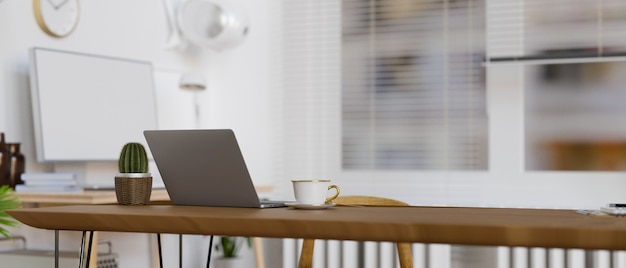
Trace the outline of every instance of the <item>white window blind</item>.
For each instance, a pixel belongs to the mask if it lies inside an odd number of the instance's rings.
[[[549,1],[535,0],[502,0],[490,2],[489,30],[490,62],[523,63],[524,113],[525,169],[530,170],[605,171],[626,170],[626,129],[621,122],[626,114],[626,110],[620,102],[626,95],[624,88],[626,65],[626,0],[553,0]],[[492,68],[501,67],[496,64]]]
[[[281,147],[279,169],[286,174],[280,174],[291,179],[313,179],[328,178],[330,172],[339,169],[332,166],[335,161],[336,141],[340,127],[338,113],[341,96],[340,52],[341,46],[341,2],[334,0],[301,0],[293,1],[282,1],[282,7],[280,43],[282,47],[278,47],[281,65],[278,83],[279,87],[280,99],[277,103],[280,108],[280,134],[282,138],[279,143]]]
[[[617,0],[500,0],[489,2],[492,6],[489,20],[490,46],[490,60],[495,61],[506,61],[522,59],[540,59],[626,56],[626,1]]]
[[[485,55],[485,11],[484,2],[479,0],[453,1],[411,1],[407,0],[377,1],[345,0],[343,4],[342,29],[342,90],[342,159],[344,169],[411,170],[474,170],[487,168],[487,123],[485,97],[485,72],[481,65]]]
[[[283,66],[282,79],[286,153],[289,169],[314,173],[328,169],[328,161],[338,161],[342,170],[487,170],[487,121],[485,97],[485,71],[482,65],[485,58],[485,4],[483,0],[443,1],[392,0],[378,1],[348,0],[283,1]]]

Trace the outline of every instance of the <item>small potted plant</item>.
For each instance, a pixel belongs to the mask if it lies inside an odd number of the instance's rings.
[[[120,205],[144,205],[149,204],[152,187],[152,177],[148,170],[148,162],[146,150],[141,143],[131,142],[124,145],[120,154],[119,161],[119,172],[115,178],[115,187],[117,200]]]
[[[227,236],[221,236],[219,243],[215,247],[216,251],[223,253],[219,258],[215,260],[215,268],[230,268],[241,267],[243,266],[242,262],[245,260],[239,258],[238,253],[243,243],[247,243],[248,247],[250,248],[252,243],[250,238],[237,237]]]
[[[21,207],[21,204],[17,197],[14,195],[14,191],[8,185],[4,185],[0,187],[0,234],[7,238],[11,237],[10,236],[9,231],[4,227],[12,227],[17,226],[18,222],[16,221],[9,215],[4,211]]]

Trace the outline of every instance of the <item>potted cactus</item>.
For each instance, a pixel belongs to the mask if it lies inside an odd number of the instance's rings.
[[[152,187],[152,177],[148,170],[148,162],[146,150],[141,143],[131,142],[124,145],[120,154],[119,161],[119,172],[115,178],[115,187],[117,199],[120,205],[144,205],[149,204]]]

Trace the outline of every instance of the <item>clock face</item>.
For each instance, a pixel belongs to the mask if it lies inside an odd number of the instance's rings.
[[[46,33],[55,37],[62,37],[66,36],[72,32],[78,23],[79,11],[79,7],[78,0],[33,0],[35,16],[38,24]]]

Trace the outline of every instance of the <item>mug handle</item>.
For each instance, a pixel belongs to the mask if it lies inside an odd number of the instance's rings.
[[[340,190],[338,186],[336,185],[331,185],[328,187],[328,191],[329,190],[334,188],[336,191],[336,193],[331,197],[326,198],[325,203],[329,203],[338,197],[340,193]]]

